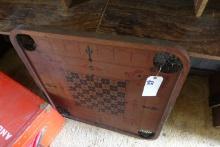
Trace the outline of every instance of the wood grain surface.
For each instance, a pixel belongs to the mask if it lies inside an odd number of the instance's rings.
[[[0,32],[6,34],[20,24],[31,25],[44,26],[49,28],[53,27],[57,29],[75,30],[108,34],[114,34],[124,36],[136,36],[142,38],[151,38],[171,41],[179,45],[188,50],[191,56],[206,58],[215,58],[220,59],[220,3],[216,0],[210,1],[205,13],[202,17],[196,18],[194,14],[194,2],[191,0],[169,0],[165,2],[162,0],[139,0],[135,1],[131,0],[92,0],[77,4],[68,9],[68,14],[64,13],[59,1],[41,1],[33,2],[26,0],[18,1],[14,0],[12,1],[0,0]]]
[[[190,66],[189,62],[189,58],[186,51],[172,45],[162,44],[163,41],[142,40],[143,42],[138,38],[132,37],[138,41],[126,41],[124,37],[120,39],[116,38],[103,39],[101,36],[91,36],[68,34],[60,34],[35,31],[33,28],[29,29],[20,28],[12,31],[10,37],[12,43],[18,54],[37,83],[44,93],[49,95],[48,99],[50,99],[59,107],[65,108],[73,118],[115,130],[119,130],[134,135],[139,135],[139,131],[149,130],[154,133],[148,138],[155,138],[158,136],[163,124],[171,110],[179,93],[188,74]],[[143,89],[147,77],[153,76],[157,74],[159,69],[155,64],[156,56],[159,61],[163,57],[158,57],[158,53],[169,56],[170,60],[165,63],[161,63],[161,70],[160,75],[164,79],[159,91],[155,96],[142,96]],[[26,41],[22,43],[21,39],[18,39],[21,34],[30,36],[33,38],[36,49],[31,49],[25,45]],[[171,69],[167,72],[163,71],[166,69]],[[169,65],[165,64],[169,61]]]

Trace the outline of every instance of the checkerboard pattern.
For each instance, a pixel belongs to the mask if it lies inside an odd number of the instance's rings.
[[[66,76],[67,83],[69,84],[69,89],[77,105],[80,106],[95,110],[101,112],[105,112],[110,113],[116,115],[122,113],[124,113],[125,109],[125,99],[126,85],[126,81],[122,81],[112,80],[106,78],[102,78],[94,75],[88,75],[80,74],[73,72],[68,72]]]

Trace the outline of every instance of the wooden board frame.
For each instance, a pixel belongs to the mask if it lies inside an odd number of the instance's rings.
[[[34,29],[20,28],[12,31],[10,37],[13,44],[20,57],[39,86],[56,104],[60,104],[66,108],[72,115],[74,119],[77,119],[110,129],[125,132],[137,136],[140,129],[145,129],[154,133],[154,135],[147,139],[157,138],[166,119],[171,110],[186,78],[190,67],[189,58],[187,54],[184,50],[180,49],[174,45],[157,40],[143,39],[133,37],[107,36],[103,34],[99,35],[91,33],[75,32],[66,32],[62,30],[50,30],[41,28]],[[160,75],[165,77],[165,82],[169,82],[167,84],[168,89],[163,86],[162,91],[156,98],[146,98],[146,100],[139,96],[135,99],[126,96],[125,113],[114,115],[108,112],[100,112],[96,110],[87,109],[87,108],[78,107],[74,104],[69,92],[65,87],[65,79],[63,79],[63,74],[58,74],[56,69],[72,69],[79,70],[86,73],[87,66],[81,66],[81,62],[74,64],[78,59],[68,63],[68,57],[63,58],[61,54],[68,52],[64,51],[63,53],[61,47],[56,46],[62,42],[60,42],[52,47],[57,47],[59,54],[53,54],[51,48],[47,48],[49,52],[45,50],[38,50],[49,58],[45,59],[36,56],[34,57],[19,46],[16,37],[19,34],[24,34],[29,35],[37,41],[37,50],[41,48],[40,46],[48,43],[47,41],[52,39],[54,43],[59,42],[58,40],[62,40],[66,47],[69,45],[66,41],[71,41],[68,43],[73,43],[75,41],[92,44],[97,44],[96,47],[100,46],[109,48],[109,47],[114,46],[118,49],[114,51],[126,50],[128,49],[134,52],[149,52],[150,56],[158,51],[165,51],[176,55],[182,62],[184,66],[181,71],[170,75],[162,73]],[[120,70],[113,70],[109,73],[108,68],[116,69],[116,64],[106,64],[107,61],[101,62],[94,58],[94,65],[96,62],[97,68],[95,65],[94,72],[96,76],[100,74],[103,76],[110,77],[114,79],[127,80],[131,83],[139,82],[143,87],[143,83],[146,79],[142,77],[129,76],[132,71],[137,69],[144,69],[134,66],[129,69],[126,62],[124,62],[119,64],[126,65],[126,69],[131,71],[124,74],[120,74],[120,71],[125,67],[120,65]],[[49,85],[44,83],[48,76],[50,70],[54,72],[49,79],[53,78],[49,81],[58,86],[64,86],[60,92],[56,90],[54,91],[47,86]],[[157,71],[151,69],[152,63],[146,63],[146,75],[156,74]],[[129,85],[126,95],[130,95],[135,88],[131,88],[132,84]],[[35,62],[35,57],[39,59],[39,61],[46,64],[43,66],[37,66],[43,64]],[[44,74],[40,71],[39,67],[44,67]],[[55,61],[59,55],[62,59],[57,62]],[[68,54],[73,55],[73,49],[71,49]],[[101,68],[105,69],[102,74],[99,72]],[[103,60],[106,60],[110,57],[106,56]],[[57,31],[61,31],[63,33],[57,33]],[[41,29],[40,33],[37,29]],[[142,79],[137,80],[138,77]],[[44,43],[40,42],[44,40]],[[50,63],[46,63],[48,60]],[[54,67],[54,70],[50,69]],[[57,82],[61,83],[57,85]],[[133,95],[136,95],[134,91]],[[152,121],[148,121],[149,118]]]

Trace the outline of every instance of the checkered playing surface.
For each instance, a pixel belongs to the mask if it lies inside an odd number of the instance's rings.
[[[101,112],[107,112],[113,114],[125,113],[124,112],[125,106],[125,97],[126,85],[126,81],[120,81],[112,80],[95,76],[93,75],[85,75],[72,72],[68,72],[66,76],[67,81],[69,84],[69,90],[70,90],[75,101],[77,105],[91,109]]]

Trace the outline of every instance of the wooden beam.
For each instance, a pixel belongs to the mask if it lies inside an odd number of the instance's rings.
[[[179,1],[175,0],[171,0],[164,2],[164,0],[140,0],[136,1],[132,0],[111,0],[106,11],[102,14],[108,0],[74,0],[70,9],[62,13],[57,5],[61,4],[60,0],[56,3],[52,3],[51,0],[46,1],[42,4],[35,5],[28,1],[28,3],[15,2],[0,0],[0,34],[9,34],[10,31],[21,24],[43,26],[49,28],[55,28],[58,30],[66,30],[70,32],[73,30],[98,33],[113,34],[123,36],[133,36],[144,39],[149,38],[165,40],[172,42],[181,46],[189,52],[192,57],[208,59],[220,60],[220,31],[219,27],[220,25],[220,13],[219,9],[220,5],[219,0],[213,0],[209,2],[209,7],[206,7],[207,11],[205,17],[196,18],[192,11],[194,4],[192,0],[183,0]],[[103,14],[103,18],[100,24],[100,19]],[[97,26],[100,26],[97,32]],[[76,3],[79,2],[85,2],[86,3]]]
[[[200,17],[205,9],[206,6],[208,2],[208,0],[194,0],[195,5],[195,9],[196,17]]]

